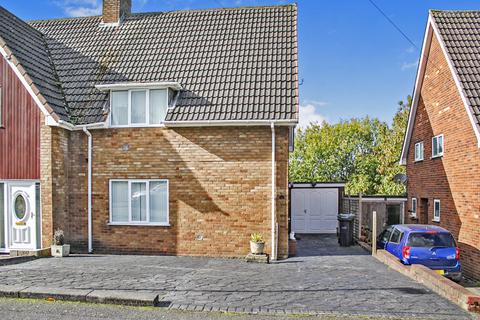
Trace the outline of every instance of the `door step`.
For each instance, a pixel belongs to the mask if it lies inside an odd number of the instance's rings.
[[[34,256],[18,256],[14,257],[7,255],[0,255],[0,266],[10,265],[15,264],[26,262],[36,259],[36,257]]]
[[[270,262],[269,259],[269,255],[267,254],[254,254],[250,253],[246,256],[245,260],[246,262],[263,263],[267,264]]]
[[[45,249],[27,250],[19,250],[11,249],[10,252],[10,256],[13,257],[25,257],[29,256],[38,257],[50,257],[51,253],[50,248],[43,248]]]

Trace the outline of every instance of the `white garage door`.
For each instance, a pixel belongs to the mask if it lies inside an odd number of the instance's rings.
[[[338,189],[334,188],[307,188],[305,189],[291,189],[291,196],[292,201],[291,206],[291,220],[292,231],[296,233],[336,233],[337,226],[338,204]]]

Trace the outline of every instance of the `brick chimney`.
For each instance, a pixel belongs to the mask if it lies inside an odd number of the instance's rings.
[[[131,14],[131,0],[103,0],[103,5],[102,22],[106,24],[120,23],[123,18]]]

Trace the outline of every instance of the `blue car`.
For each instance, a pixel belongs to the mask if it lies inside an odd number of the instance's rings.
[[[421,264],[455,281],[461,281],[461,273],[460,252],[451,233],[445,229],[437,226],[427,225],[415,225],[393,225],[384,230],[379,236],[377,243],[378,249],[384,249],[396,257],[405,265],[416,264]]]

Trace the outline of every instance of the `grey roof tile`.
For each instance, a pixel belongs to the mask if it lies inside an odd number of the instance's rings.
[[[163,12],[130,15],[119,27],[100,27],[100,17],[33,21],[28,25],[1,8],[0,36],[12,50],[40,92],[58,115],[75,124],[82,124],[103,121],[107,115],[103,107],[108,100],[107,95],[95,89],[95,85],[114,82],[178,81],[183,87],[175,108],[168,110],[166,121],[213,120],[298,120],[296,5]],[[11,19],[15,21],[14,28],[8,27]]]
[[[480,88],[480,11],[448,11],[432,10],[431,13],[437,26],[451,60],[459,78],[462,86],[473,111],[474,117],[479,125],[480,125]]]
[[[47,109],[57,115],[59,119],[68,120],[68,111],[55,69],[52,63],[45,40],[42,34],[0,6],[0,45],[10,54],[10,58],[20,71],[25,77],[27,82],[40,101],[46,103]]]

